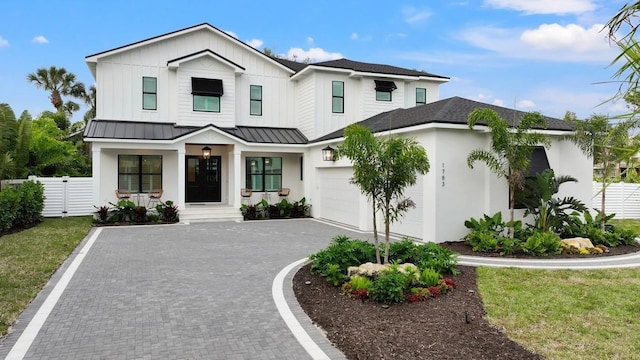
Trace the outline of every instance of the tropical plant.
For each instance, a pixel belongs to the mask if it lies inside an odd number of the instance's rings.
[[[378,244],[377,235],[376,214],[378,210],[382,212],[385,230],[385,247],[384,264],[389,262],[390,224],[398,220],[406,211],[416,206],[411,199],[403,198],[405,188],[416,183],[418,174],[426,174],[429,170],[428,158],[425,150],[415,139],[396,136],[380,137],[375,137],[371,131],[361,125],[353,124],[345,129],[345,141],[338,146],[337,155],[346,157],[352,161],[354,174],[353,183],[359,186],[362,192],[368,196],[372,202],[374,229],[374,241]],[[378,252],[376,261],[380,262]]]
[[[577,145],[583,153],[593,159],[593,165],[599,167],[602,173],[602,181],[603,185],[600,191],[601,205],[599,210],[606,214],[606,189],[613,181],[613,176],[620,162],[625,161],[629,163],[631,158],[639,149],[637,145],[631,147],[629,132],[636,126],[635,121],[619,121],[615,124],[610,123],[608,117],[601,115],[593,115],[585,120],[571,119],[575,124],[575,129],[573,134],[568,138]],[[600,224],[602,232],[604,230],[605,222]]]
[[[378,277],[374,279],[369,290],[369,294],[373,300],[384,303],[397,303],[405,300],[405,291],[408,283],[406,275],[400,271],[397,266],[392,266],[387,270],[382,272]]]
[[[50,94],[49,98],[54,108],[59,112],[64,111],[65,102],[63,96],[81,97],[85,92],[84,84],[78,81],[75,74],[68,72],[64,67],[58,68],[55,65],[48,68],[39,68],[33,73],[27,74],[27,81],[31,82],[37,87],[49,92]],[[67,108],[74,107],[71,105],[67,105]]]
[[[344,141],[337,148],[335,154],[336,158],[345,157],[351,161],[353,166],[353,177],[350,181],[359,187],[362,193],[368,197],[372,207],[373,223],[373,235],[376,252],[376,262],[380,264],[381,260],[379,249],[379,243],[376,218],[377,212],[377,199],[381,191],[380,186],[382,179],[382,175],[380,171],[379,156],[380,140],[370,130],[360,125],[354,124],[344,128]]]
[[[534,226],[541,231],[547,231],[549,230],[558,231],[568,223],[571,212],[575,211],[580,212],[584,212],[588,210],[586,206],[580,201],[574,197],[554,198],[554,195],[558,193],[560,185],[569,182],[577,182],[577,179],[570,176],[562,176],[556,177],[552,169],[548,169],[532,177],[527,179],[525,183],[525,190],[520,194],[523,194],[521,201],[526,207],[524,216],[531,214],[534,219]]]
[[[535,233],[520,245],[523,252],[536,256],[542,256],[558,254],[562,251],[561,240],[554,232],[548,231],[541,231]]]
[[[476,161],[484,162],[489,169],[497,175],[506,179],[509,187],[509,200],[510,216],[508,236],[513,238],[514,232],[515,191],[524,187],[524,174],[529,168],[532,154],[534,147],[541,144],[546,146],[550,146],[550,141],[546,135],[531,130],[546,127],[546,120],[541,114],[534,112],[524,114],[520,120],[512,127],[492,109],[484,108],[477,108],[468,115],[468,125],[471,130],[478,124],[486,124],[491,131],[491,150],[477,149],[472,151],[467,158],[467,164],[472,169]]]
[[[157,204],[155,208],[160,217],[160,219],[167,222],[174,223],[179,221],[178,207],[170,200],[165,202],[161,202]]]
[[[441,277],[439,273],[433,269],[429,268],[424,268],[421,272],[419,276],[419,284],[425,287],[436,286]]]
[[[88,90],[84,92],[81,96],[81,98],[88,107],[88,109],[85,114],[83,119],[85,124],[90,120],[96,118],[96,89],[94,85],[91,85]]]
[[[309,256],[309,259],[313,261],[311,268],[312,273],[326,277],[335,270],[341,274],[346,278],[347,268],[350,266],[358,266],[367,262],[371,262],[375,260],[375,246],[368,242],[360,240],[351,239],[343,235],[334,237],[329,245],[322,250]]]

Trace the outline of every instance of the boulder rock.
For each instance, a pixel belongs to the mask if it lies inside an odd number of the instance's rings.
[[[390,266],[387,264],[379,264],[368,262],[358,266],[354,266],[348,267],[347,272],[347,276],[352,277],[358,275],[369,277],[377,276],[381,272],[387,270]],[[398,268],[402,273],[406,272],[406,269],[411,268],[416,271],[418,270],[414,264],[408,263],[403,264],[399,264]]]
[[[563,246],[567,246],[574,247],[578,249],[584,248],[587,249],[594,248],[594,246],[590,240],[590,239],[586,238],[578,237],[574,238],[563,239],[562,242]]]

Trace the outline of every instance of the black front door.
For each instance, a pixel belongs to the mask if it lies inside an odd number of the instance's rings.
[[[212,156],[206,159],[200,156],[186,156],[186,202],[221,202],[221,156]]]

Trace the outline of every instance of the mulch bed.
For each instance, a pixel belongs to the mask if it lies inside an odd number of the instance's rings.
[[[496,253],[491,253],[473,252],[470,246],[464,243],[464,241],[457,241],[455,242],[449,242],[439,243],[439,245],[459,254],[464,255],[476,256],[493,257],[515,258],[528,259],[534,259],[538,260],[545,259],[556,259],[579,258],[588,258],[620,255],[634,253],[640,251],[640,246],[622,245],[615,247],[609,248],[610,251],[602,254],[592,255],[566,254],[552,255],[541,257],[533,257],[524,253],[520,252],[510,255],[501,256]]]
[[[359,301],[340,294],[340,289],[332,286],[323,278],[310,273],[310,263],[298,270],[293,279],[293,290],[301,306],[314,323],[324,330],[328,339],[350,359],[544,359],[539,355],[533,353],[507,338],[501,331],[486,321],[482,300],[478,293],[475,267],[457,266],[461,273],[453,277],[457,286],[454,290],[437,298],[415,303],[394,304],[386,308],[372,300]],[[440,244],[460,254],[480,256],[498,256],[494,254],[474,253],[463,241]],[[621,246],[610,249],[609,253],[594,256],[608,256],[638,252],[640,248],[632,246]],[[547,258],[591,257],[582,255],[559,255]],[[516,254],[511,257],[526,258],[526,254]]]

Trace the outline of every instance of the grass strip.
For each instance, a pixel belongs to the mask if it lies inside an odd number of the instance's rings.
[[[36,296],[53,274],[87,234],[92,225],[92,219],[89,215],[85,217],[74,217],[46,219],[35,227],[16,233],[0,237],[0,337],[6,335],[8,328]]]
[[[507,268],[478,268],[478,285],[489,321],[503,330],[512,339],[529,349],[550,359],[640,359],[640,297],[640,269],[574,270],[538,270]]]

